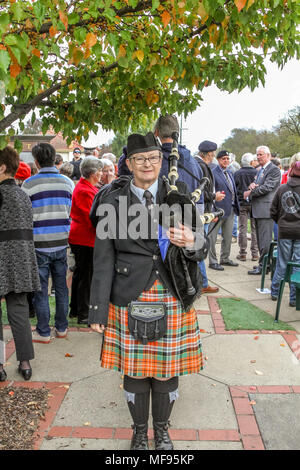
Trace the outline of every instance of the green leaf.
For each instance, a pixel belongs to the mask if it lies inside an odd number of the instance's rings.
[[[80,17],[78,13],[75,12],[71,13],[68,17],[68,24],[71,25],[78,23],[80,21]]]
[[[45,6],[40,2],[35,2],[33,8],[33,10],[36,16],[40,23],[41,23],[45,16],[46,10]]]
[[[8,52],[4,50],[1,49],[0,52],[0,69],[1,69],[5,72],[6,72],[10,63],[10,57]]]
[[[128,66],[128,58],[126,57],[121,57],[118,61],[119,65],[124,68],[127,68]]]
[[[15,150],[19,153],[21,152],[23,147],[22,143],[20,139],[16,138],[14,141],[14,146]]]
[[[8,13],[4,13],[0,15],[0,25],[3,26],[7,26],[10,22],[10,17]]]
[[[1,150],[5,148],[7,145],[9,141],[9,136],[7,135],[0,135],[0,148]]]
[[[19,21],[23,20],[26,16],[26,15],[24,11],[21,6],[21,4],[20,2],[16,3],[18,2],[11,4],[11,10],[13,13],[13,19],[17,21]]]

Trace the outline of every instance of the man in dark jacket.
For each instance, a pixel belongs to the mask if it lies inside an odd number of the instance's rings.
[[[246,261],[247,249],[247,234],[248,218],[250,218],[251,228],[251,246],[250,248],[252,256],[252,261],[258,260],[258,250],[256,233],[255,222],[251,215],[251,205],[249,201],[244,199],[244,192],[247,191],[250,185],[255,179],[257,172],[255,168],[251,166],[251,162],[254,156],[250,153],[245,153],[241,159],[241,169],[234,173],[234,179],[237,191],[238,199],[240,204],[239,225],[239,234],[238,238],[239,248],[239,253],[236,258],[242,261]]]
[[[166,176],[167,178],[169,171],[169,161],[168,159],[172,149],[172,145],[173,141],[172,136],[173,132],[179,133],[179,126],[177,118],[171,115],[160,116],[155,125],[154,130],[155,135],[160,141],[163,158],[159,177]],[[204,176],[200,167],[192,156],[189,150],[184,146],[178,143],[178,151],[180,158],[178,162],[178,169],[179,181],[184,182],[187,186],[190,193],[199,187],[199,180]],[[202,293],[211,292],[216,292],[215,288],[208,287],[208,282],[205,265],[204,261],[200,261],[199,266],[203,280],[203,284]],[[123,147],[123,154],[120,158],[118,164],[118,176],[130,174],[126,163],[127,153],[127,149]],[[200,213],[204,213],[204,198],[201,196],[198,206]]]
[[[217,147],[216,143],[208,141],[203,141],[198,145],[199,154],[195,158],[199,165],[202,171],[204,177],[208,177],[209,181],[204,190],[204,212],[210,212],[214,209],[213,205],[214,201],[218,201],[222,200],[225,196],[220,192],[215,193],[215,188],[214,179],[211,167],[209,165],[211,164],[215,157]]]
[[[234,267],[238,266],[238,264],[230,259],[234,214],[239,215],[239,204],[235,185],[232,173],[227,170],[230,160],[229,152],[225,150],[222,150],[217,154],[218,166],[212,170],[215,182],[215,189],[221,192],[222,190],[225,196],[222,200],[216,203],[216,206],[224,210],[224,216],[216,223],[218,224],[211,223],[212,229],[209,235],[210,242],[209,263],[209,268],[216,270],[223,271],[224,269],[223,265]],[[218,263],[215,245],[218,232],[221,227],[222,233],[222,237],[220,257],[220,263]]]
[[[251,202],[251,208],[252,216],[255,220],[258,245],[260,257],[258,266],[252,270],[248,271],[248,274],[253,275],[261,275],[264,256],[268,253],[270,244],[272,240],[273,228],[273,221],[270,216],[270,208],[275,194],[281,180],[281,174],[280,169],[271,162],[271,154],[270,149],[266,146],[259,146],[256,151],[258,161],[261,167],[256,177],[255,182],[251,183],[248,191],[245,191],[244,196],[245,199],[249,198]]]
[[[271,296],[272,300],[277,300],[279,290],[280,282],[284,277],[288,261],[294,261],[300,264],[300,162],[298,161],[292,165],[287,183],[280,186],[275,195],[271,206],[270,213],[272,218],[278,225],[278,235],[277,258],[276,267],[271,286]],[[292,283],[290,286],[290,306],[296,306],[296,292],[295,287]]]
[[[80,181],[79,180],[81,176],[80,171],[80,164],[82,161],[80,148],[76,147],[73,151],[73,157],[74,155],[73,161],[70,162],[73,166],[74,167],[73,172],[71,179],[76,181]]]

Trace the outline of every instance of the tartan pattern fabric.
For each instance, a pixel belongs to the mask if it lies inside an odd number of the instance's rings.
[[[157,279],[150,290],[143,292],[137,300],[151,302],[156,301],[165,302],[167,309],[167,332],[164,337],[156,341],[144,345],[135,340],[129,333],[127,317],[127,307],[120,307],[110,304],[109,309],[108,322],[104,336],[101,355],[101,363],[102,367],[119,371],[126,375],[137,377],[147,376],[164,378],[185,375],[193,373],[199,373],[203,368],[203,357],[198,323],[194,307],[185,313],[181,305]]]

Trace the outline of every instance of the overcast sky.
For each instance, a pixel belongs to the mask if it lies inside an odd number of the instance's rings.
[[[268,72],[265,79],[265,87],[258,88],[253,92],[247,89],[239,93],[235,92],[230,94],[219,90],[214,86],[206,88],[203,93],[203,101],[198,110],[188,116],[183,122],[183,143],[194,153],[197,149],[199,143],[204,140],[210,140],[216,142],[219,147],[225,139],[230,136],[231,130],[235,128],[253,128],[257,130],[265,129],[271,130],[285,114],[288,110],[300,105],[300,61],[292,60],[281,70],[274,64],[268,63],[267,68]],[[101,143],[106,143],[113,138],[114,134],[100,131],[97,136]]]

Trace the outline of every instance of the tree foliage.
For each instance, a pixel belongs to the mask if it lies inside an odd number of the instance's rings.
[[[32,123],[39,116],[43,122],[43,133],[51,126],[56,132],[61,131],[68,140],[86,138],[90,131],[97,132],[99,123],[105,129],[123,132],[130,126],[138,126],[145,115],[153,119],[160,112],[184,114],[194,111],[201,101],[201,90],[213,83],[223,91],[241,90],[248,85],[252,89],[264,82],[265,69],[264,61],[267,56],[281,68],[290,57],[300,57],[299,27],[300,19],[300,3],[296,0],[51,0],[0,0],[0,79],[5,89],[5,98],[0,109],[0,132],[14,133],[13,124],[18,124],[22,132],[24,117],[32,111]]]

